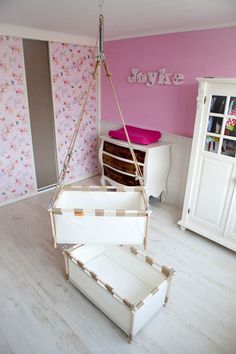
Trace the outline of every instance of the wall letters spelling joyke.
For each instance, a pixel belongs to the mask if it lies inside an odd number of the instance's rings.
[[[154,84],[163,85],[180,85],[183,83],[184,79],[184,75],[181,73],[167,73],[165,68],[162,68],[157,71],[143,72],[139,71],[139,68],[131,68],[131,73],[127,80],[130,83],[136,83],[145,84],[149,87],[154,86]]]

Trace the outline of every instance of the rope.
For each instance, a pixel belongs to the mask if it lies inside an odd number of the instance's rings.
[[[122,122],[126,137],[129,147],[130,152],[133,159],[139,181],[144,198],[147,207],[149,208],[149,201],[144,187],[143,176],[141,169],[139,165],[132,145],[129,136],[124,120],[120,105],[117,96],[113,83],[112,78],[112,76],[109,70],[107,59],[106,59],[104,63],[104,67],[106,71],[107,76],[112,90],[116,105],[119,114]]]
[[[82,122],[85,109],[92,86],[93,82],[96,78],[98,69],[102,63],[107,75],[112,90],[118,112],[120,116],[125,133],[131,155],[135,166],[136,172],[136,176],[139,181],[145,204],[148,209],[150,209],[149,204],[149,200],[146,193],[144,183],[143,175],[141,169],[139,165],[132,145],[129,136],[124,120],[120,105],[117,96],[113,83],[111,74],[109,70],[107,59],[105,59],[104,52],[101,57],[101,53],[98,53],[92,78],[89,84],[88,88],[82,107],[73,135],[71,139],[70,143],[63,165],[63,167],[60,173],[58,181],[51,199],[49,205],[50,210],[58,197],[59,192],[63,187],[63,185],[72,154],[75,142]],[[100,28],[99,28],[94,51],[94,55],[97,48],[98,38],[99,38]],[[102,8],[105,0],[99,0],[99,5],[102,15]],[[100,27],[100,21],[99,24]]]
[[[53,205],[58,195],[59,191],[63,188],[63,184],[67,171],[72,154],[75,142],[78,134],[85,110],[85,109],[88,99],[92,86],[93,82],[96,78],[97,73],[100,63],[96,60],[95,68],[90,82],[88,88],[82,107],[73,135],[71,139],[69,147],[63,163],[63,167],[61,171],[55,188],[49,203],[49,210]],[[95,58],[95,53],[97,49],[98,39],[98,35],[97,35],[94,52],[93,51],[93,55]]]
[[[72,153],[74,146],[80,127],[83,117],[85,111],[85,107],[87,103],[88,99],[88,97],[90,93],[95,76],[93,76],[90,82],[88,90],[85,99],[83,103],[82,109],[74,132],[64,161],[62,170],[61,171],[57,184],[50,202],[49,205],[51,205],[54,201],[57,194],[62,187],[67,171],[70,160],[72,156]],[[95,75],[97,71],[98,67],[97,65],[95,71],[93,75]]]
[[[103,13],[103,10],[104,0],[99,0],[98,5],[100,9],[100,15],[104,14]]]
[[[82,107],[76,126],[76,127],[71,140],[70,143],[67,154],[64,161],[63,168],[59,177],[58,184],[62,184],[65,178],[65,177],[72,154],[75,142],[82,122],[85,109],[88,99],[92,86],[93,82],[96,78],[97,72],[99,66],[97,60],[96,63],[94,71],[90,82],[88,88]],[[94,56],[95,54],[96,48],[98,40],[98,35],[97,38],[94,51]]]

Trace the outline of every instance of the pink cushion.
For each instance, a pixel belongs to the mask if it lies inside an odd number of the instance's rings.
[[[144,145],[151,144],[156,142],[160,139],[161,135],[160,131],[149,130],[135,127],[133,126],[126,125],[126,128],[131,142]],[[124,128],[121,128],[117,130],[110,130],[108,133],[110,137],[121,140],[127,141],[125,133]]]

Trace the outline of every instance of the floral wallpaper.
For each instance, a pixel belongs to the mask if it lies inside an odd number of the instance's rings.
[[[50,57],[52,80],[52,86],[55,117],[55,124],[57,151],[59,161],[59,172],[61,170],[68,147],[75,128],[88,87],[95,64],[94,59],[95,53],[93,47],[83,46],[54,42],[50,42]],[[97,120],[96,97],[96,82],[95,80],[89,97],[80,131],[77,138],[66,178],[66,182],[74,181],[80,177],[90,175],[98,171],[97,135]]]
[[[30,126],[25,89],[22,46],[21,39],[7,36],[0,36],[0,202],[2,202],[29,194],[33,192],[37,191],[32,151]]]

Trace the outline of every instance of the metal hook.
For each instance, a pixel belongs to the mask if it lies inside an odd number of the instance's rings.
[[[99,2],[100,14],[104,13],[103,12],[103,10],[104,0],[99,0]]]

